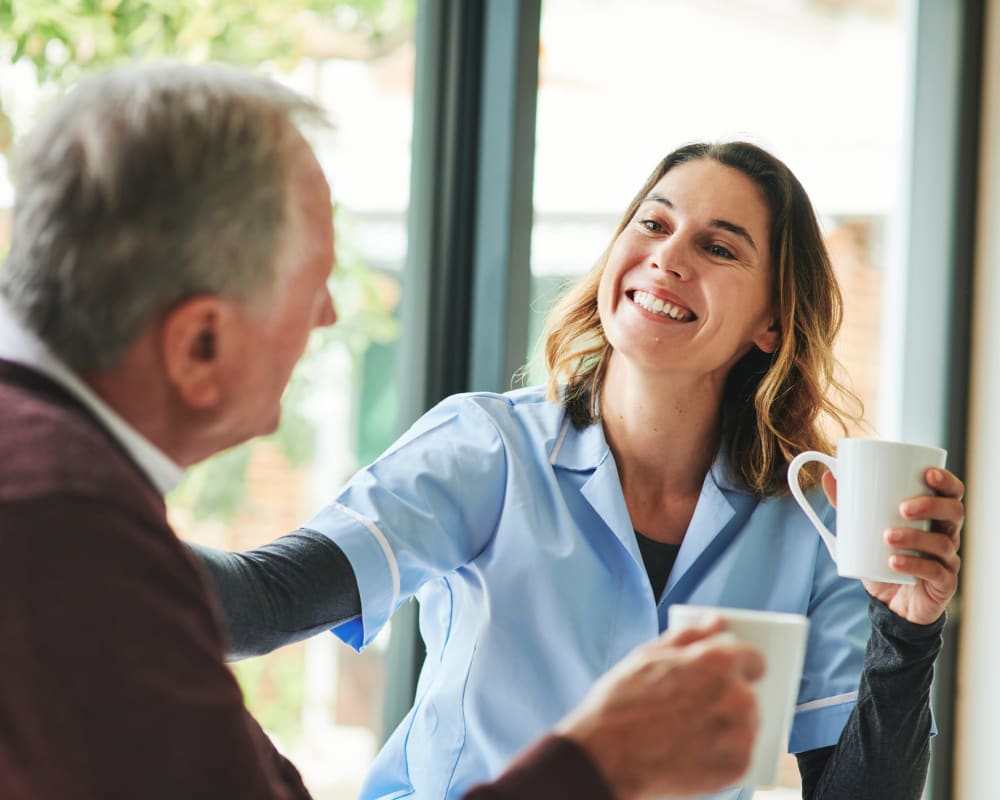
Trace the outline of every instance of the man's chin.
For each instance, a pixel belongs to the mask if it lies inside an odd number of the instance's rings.
[[[280,411],[274,414],[273,418],[262,424],[260,426],[256,432],[249,438],[257,438],[273,434],[278,429],[280,422]]]
[[[229,435],[223,436],[221,441],[217,441],[218,446],[216,452],[233,448],[250,441],[270,435],[276,431],[280,422],[280,413],[276,413],[270,418],[254,420],[252,424],[245,427],[230,429]]]

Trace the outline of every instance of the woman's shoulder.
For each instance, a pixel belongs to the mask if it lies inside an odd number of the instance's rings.
[[[554,442],[564,437],[567,420],[563,405],[547,397],[545,387],[531,386],[502,393],[490,392],[470,392],[453,395],[443,400],[426,413],[417,427],[428,428],[447,427],[454,436],[474,441],[500,441],[506,449],[549,452]]]
[[[565,414],[562,404],[548,399],[544,386],[530,386],[501,393],[495,392],[469,392],[452,395],[439,403],[432,411],[440,413],[452,413],[475,408],[482,413],[498,422],[531,419],[542,421],[547,420],[556,425],[561,424]]]

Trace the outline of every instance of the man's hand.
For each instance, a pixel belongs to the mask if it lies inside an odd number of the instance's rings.
[[[598,767],[618,800],[629,800],[657,796],[688,797],[716,791],[737,782],[749,766],[758,720],[753,683],[763,675],[764,662],[759,652],[722,633],[725,624],[718,619],[710,624],[664,635],[634,651],[596,683],[575,711],[565,718],[555,730],[580,745]]]

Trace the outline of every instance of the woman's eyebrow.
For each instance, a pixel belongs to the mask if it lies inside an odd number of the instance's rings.
[[[710,222],[710,226],[724,229],[745,239],[756,253],[758,249],[748,230],[741,226],[723,219],[715,219]]]
[[[735,223],[722,219],[714,219],[709,224],[710,226],[722,229],[744,238],[749,244],[755,252],[759,252],[757,246],[749,232],[746,228]],[[665,196],[657,194],[651,194],[646,197],[644,202],[655,202],[663,205],[667,208],[673,210],[675,205]]]

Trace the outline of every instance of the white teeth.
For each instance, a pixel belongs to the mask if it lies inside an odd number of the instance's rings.
[[[650,312],[665,316],[678,321],[687,321],[693,317],[688,311],[654,296],[650,293],[640,290],[636,290],[633,295],[634,302]]]

